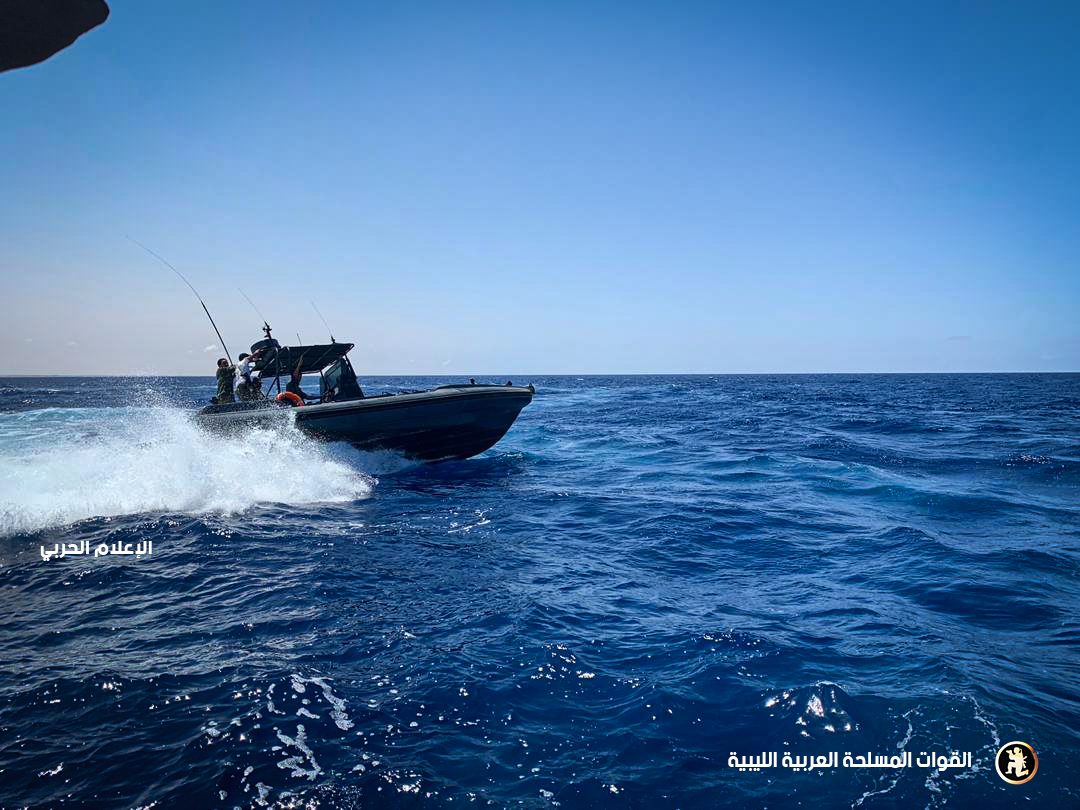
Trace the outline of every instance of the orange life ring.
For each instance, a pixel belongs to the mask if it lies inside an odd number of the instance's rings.
[[[289,391],[285,391],[278,394],[275,398],[277,402],[284,403],[288,403],[292,406],[298,407],[304,405],[304,403],[301,397],[295,393]]]

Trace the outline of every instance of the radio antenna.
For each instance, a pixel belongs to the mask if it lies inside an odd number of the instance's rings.
[[[267,322],[265,318],[250,298],[246,294],[242,289],[238,287],[237,290],[252,308],[263,322]]]
[[[336,344],[336,341],[329,326],[316,305],[315,305],[314,301],[311,301],[311,305],[315,311],[330,335],[331,342]]]
[[[270,326],[265,318],[253,302],[246,294],[243,290],[238,287],[238,291],[241,295],[249,304],[259,317],[264,323],[264,330],[270,328]]]
[[[126,238],[141,248],[162,263],[176,274],[192,292],[198,300],[211,323],[224,350],[226,355],[226,359],[232,358],[223,338],[204,301],[195,288],[181,272],[160,255],[134,238],[127,236]]]

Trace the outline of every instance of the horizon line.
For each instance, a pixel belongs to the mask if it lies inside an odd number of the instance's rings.
[[[1079,370],[1072,370],[914,371],[802,371],[702,372],[569,372],[544,373],[532,372],[521,373],[507,372],[494,373],[476,372],[464,373],[430,372],[386,373],[357,374],[358,378],[399,377],[445,377],[449,378],[470,377],[522,377],[527,376],[546,377],[687,377],[748,376],[898,376],[909,375],[932,376],[965,375],[1080,374]],[[215,379],[213,374],[118,373],[99,373],[0,373],[0,379],[83,378],[160,378]]]

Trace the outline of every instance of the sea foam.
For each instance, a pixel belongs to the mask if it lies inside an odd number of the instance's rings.
[[[237,513],[260,503],[301,504],[350,501],[369,496],[376,480],[350,464],[349,453],[312,441],[290,425],[271,430],[252,430],[235,438],[213,435],[197,427],[185,411],[162,407],[134,408],[52,409],[0,415],[0,536],[29,532],[90,518],[146,513]]]

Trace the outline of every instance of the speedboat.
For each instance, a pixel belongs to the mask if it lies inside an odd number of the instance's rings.
[[[391,450],[413,459],[429,462],[468,458],[489,449],[503,437],[534,396],[534,386],[479,384],[442,385],[435,389],[365,396],[347,354],[355,347],[350,343],[340,343],[282,346],[272,338],[269,326],[263,328],[266,338],[252,345],[250,352],[258,358],[250,365],[255,383],[247,401],[209,405],[198,411],[194,418],[204,428],[222,433],[293,423],[298,429],[321,440],[346,442],[364,450]],[[297,384],[282,386],[282,379],[298,381],[306,374],[319,376],[318,394],[307,394]]]

